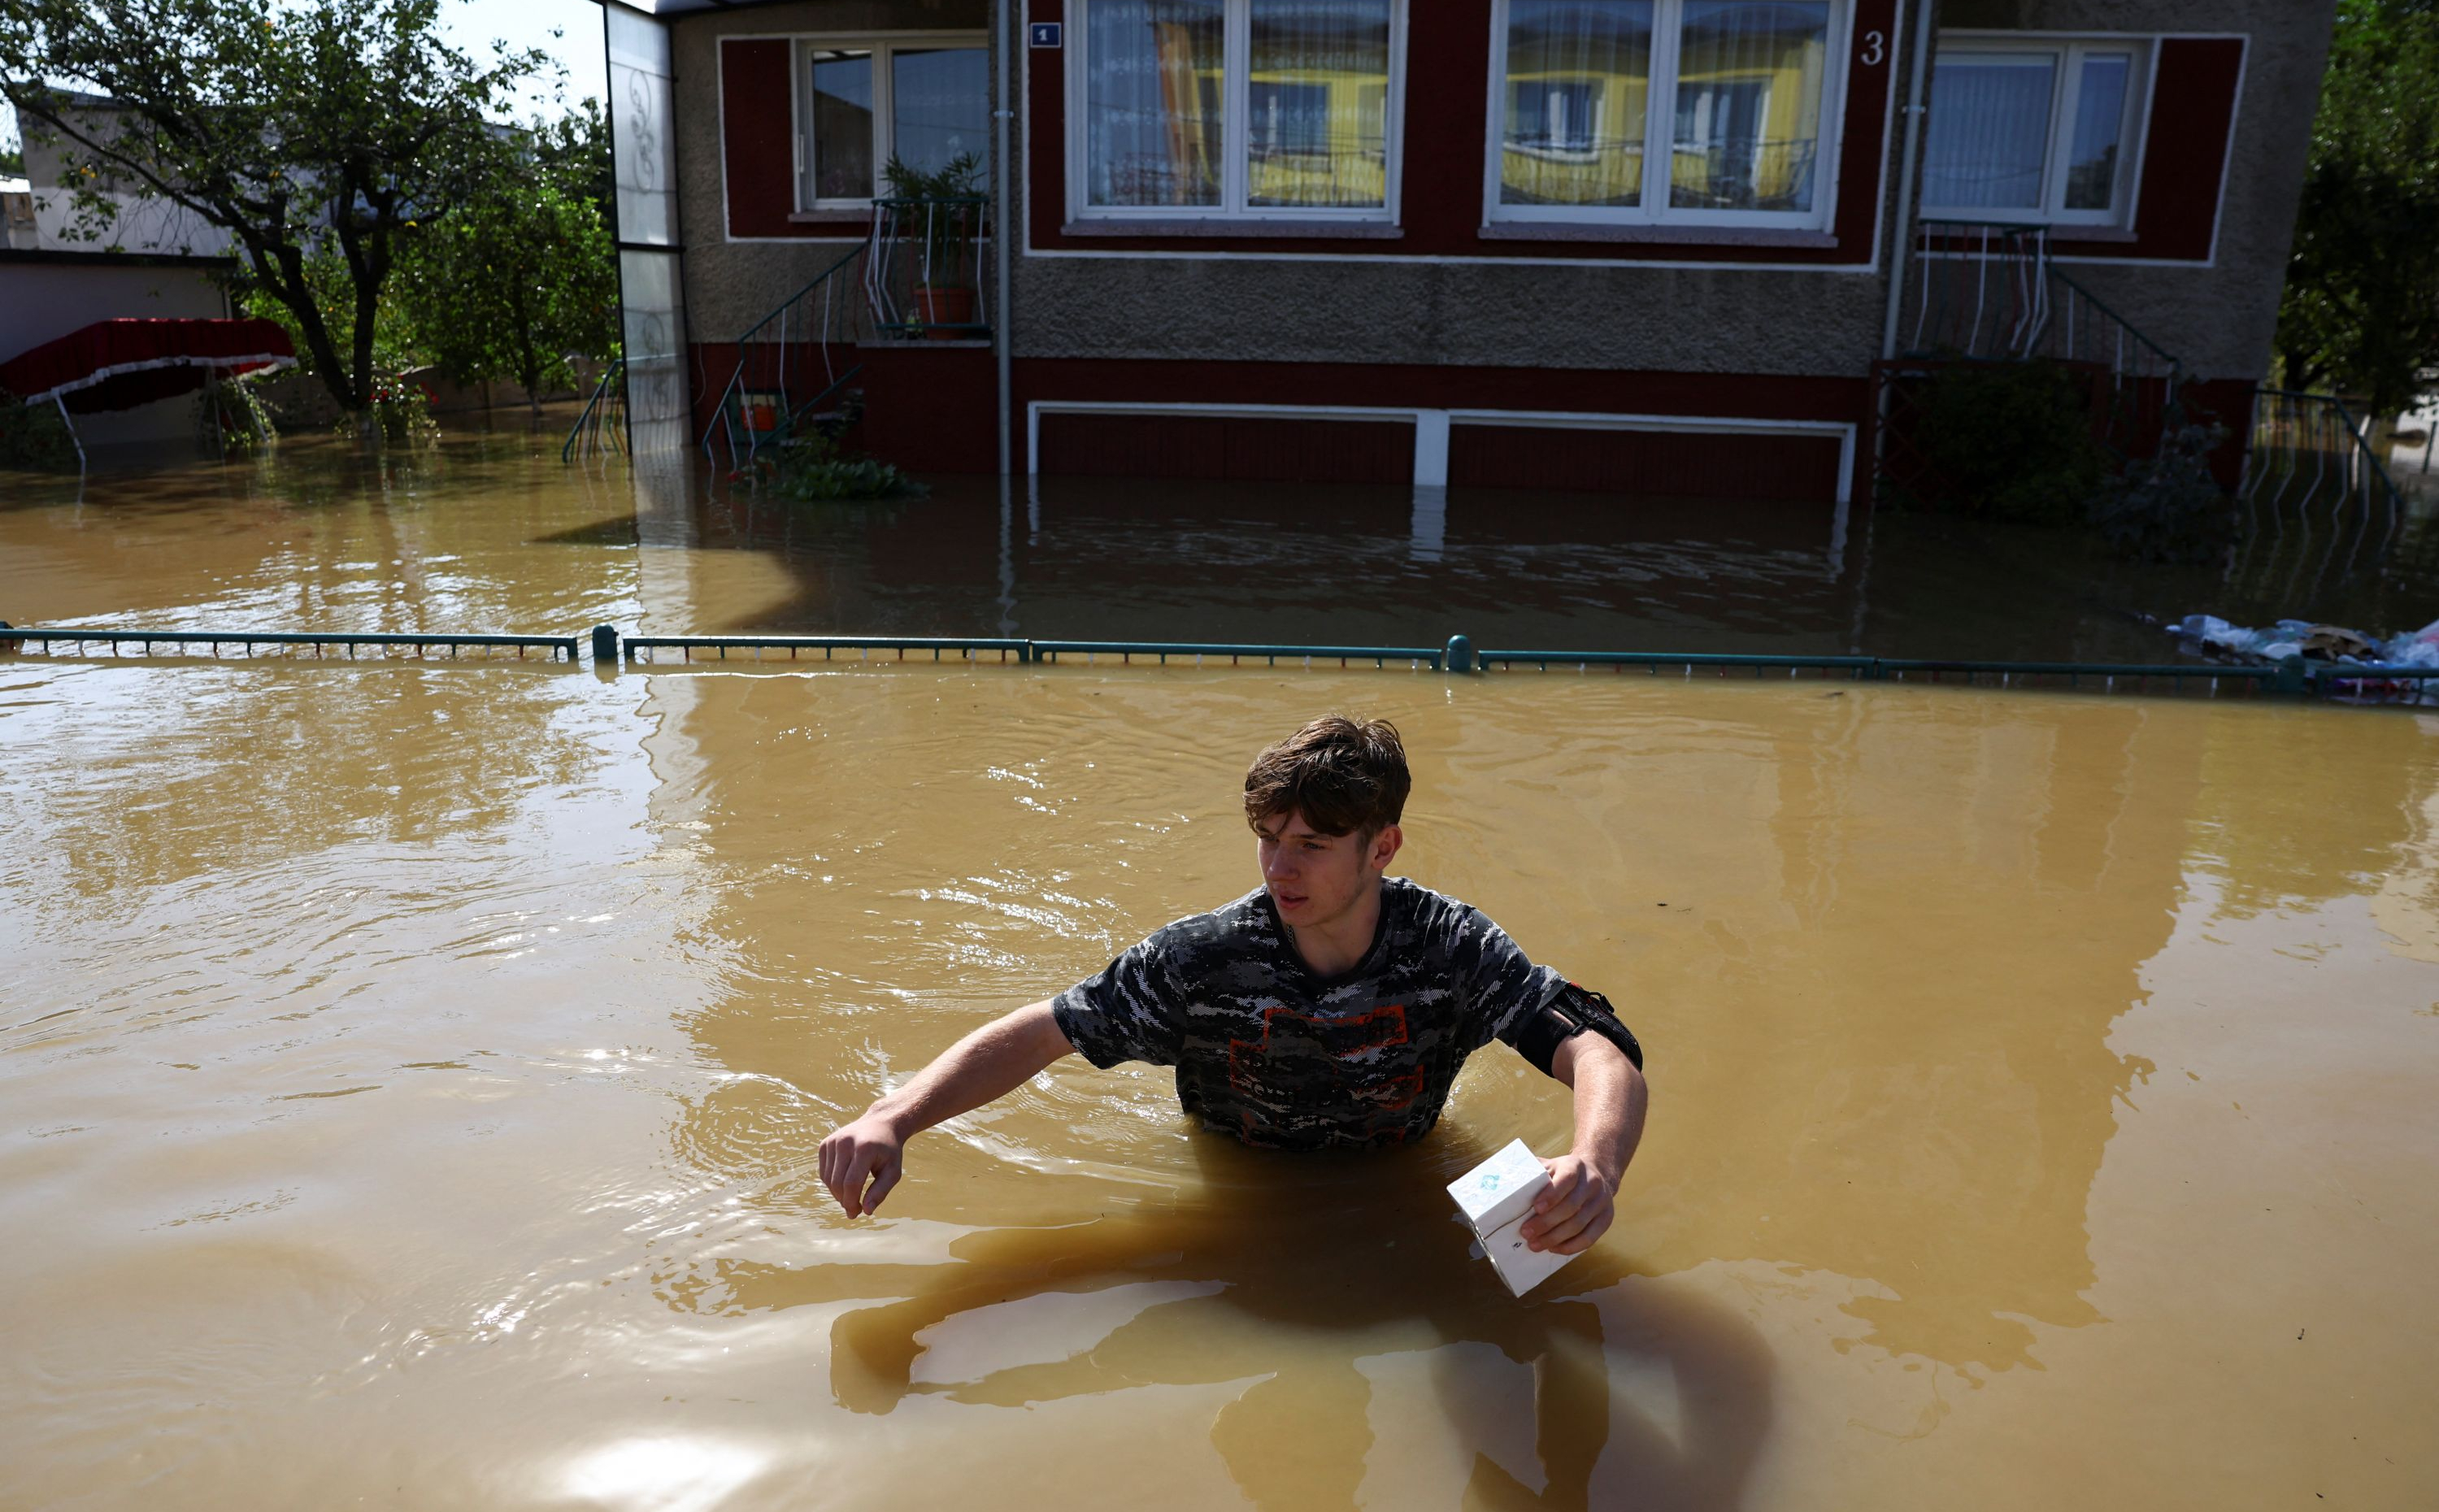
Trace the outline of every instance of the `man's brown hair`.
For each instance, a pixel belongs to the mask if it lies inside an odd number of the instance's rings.
[[[1338,714],[1315,720],[1259,753],[1245,775],[1245,811],[1250,826],[1298,812],[1316,832],[1333,836],[1357,833],[1367,839],[1399,821],[1412,786],[1401,740],[1393,723],[1380,720],[1360,720]]]

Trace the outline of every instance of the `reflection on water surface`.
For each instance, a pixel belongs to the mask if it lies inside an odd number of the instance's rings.
[[[2439,922],[2429,716],[1916,687],[1089,667],[661,669],[47,662],[0,659],[0,1206],[9,1502],[556,1506],[1658,1506],[1990,1505],[2402,1505],[2430,1482],[2428,1288]],[[1841,636],[1855,593],[1789,525],[1741,544],[1610,543],[1660,587],[1622,589],[1548,516],[1500,546],[1546,580],[1505,600],[1452,505],[1438,567],[1364,542],[1373,506],[1215,505],[1189,544],[1077,494],[1001,516],[996,499],[797,519],[774,543],[744,502],[693,505],[472,447],[415,466],[294,463],[0,510],[0,616],[413,629],[892,624],[1135,633],[1167,596],[1211,617],[1220,592],[1285,617],[1328,594],[1295,564],[1344,558],[1365,589],[1294,621],[1421,634],[1454,616],[1576,640],[1614,613],[1687,632]],[[1243,891],[1253,861],[1232,800],[1248,752],[1316,708],[1353,704],[1398,720],[1417,757],[1406,870],[1485,907],[1538,956],[1616,998],[1651,1051],[1654,1117],[1611,1237],[1522,1304],[1469,1258],[1439,1183],[1508,1137],[1562,1147],[1564,1094],[1495,1047],[1470,1065],[1433,1140],[1402,1157],[1275,1158],[1189,1134],[1160,1073],[1063,1062],[1008,1099],[918,1139],[886,1221],[846,1223],[811,1178],[819,1133],[988,1015],[1085,975],[1148,928]]]
[[[18,572],[0,562],[1,619],[124,618],[186,601],[152,602],[146,574],[183,585],[203,558],[258,578],[258,594],[223,602],[270,622],[362,626],[380,614],[398,628],[573,629],[591,608],[569,585],[616,573],[563,558],[607,551],[625,564],[629,590],[662,568],[719,587],[689,601],[686,622],[622,626],[670,634],[741,630],[1435,646],[1459,630],[1487,648],[1742,650],[2018,660],[2157,661],[2178,654],[2160,624],[2202,612],[2246,625],[2296,616],[2386,631],[2420,626],[2439,611],[2439,530],[2411,522],[2395,535],[2263,515],[2250,542],[2222,562],[2178,568],[2093,558],[2054,532],[1894,514],[1853,523],[1831,507],[1468,490],[1441,500],[1404,489],[1058,479],[937,478],[932,499],[880,505],[788,506],[730,486],[694,460],[632,476],[623,465],[563,468],[545,438],[474,433],[418,454],[360,457],[331,444],[293,440],[261,464],[98,474],[90,481],[0,478],[0,512]],[[92,600],[55,597],[80,576],[96,591]],[[359,556],[329,557],[343,531]],[[66,558],[78,574],[41,570]]]

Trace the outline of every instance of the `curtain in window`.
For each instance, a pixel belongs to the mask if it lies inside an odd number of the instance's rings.
[[[1923,175],[1922,203],[1931,207],[2037,211],[2040,208],[2056,64],[2054,57],[2036,55],[2004,56],[1986,54],[1943,56],[1934,66]]]
[[[982,48],[927,49],[894,48],[890,53],[894,155],[906,166],[924,170],[936,169],[962,153],[970,153],[979,164],[988,163],[988,53]]]
[[[1247,202],[1255,206],[1377,208],[1385,205],[1390,0],[1251,0]]]
[[[868,52],[819,51],[812,56],[812,120],[814,194],[817,199],[866,199],[874,193],[872,59]]]
[[[1808,211],[1813,207],[1826,67],[1830,7],[1825,0],[1687,0],[1682,30],[1669,175],[1669,205],[1678,208],[1754,211]]]
[[[1500,191],[1501,204],[1623,206],[1641,204],[1654,10],[1650,0],[1512,0],[1509,8]]]
[[[2081,65],[2079,97],[2063,207],[2069,210],[2109,210],[2112,205],[2131,62],[2126,55],[2098,55],[2085,58]]]
[[[1086,203],[1102,206],[1219,205],[1221,200],[1223,10],[1220,0],[1090,0],[1086,12],[1088,77],[1085,91]]]

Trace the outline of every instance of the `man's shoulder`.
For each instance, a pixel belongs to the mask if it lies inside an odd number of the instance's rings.
[[[1243,897],[1205,912],[1181,917],[1152,932],[1144,941],[1142,948],[1164,956],[1194,955],[1212,952],[1257,948],[1276,937],[1277,920],[1268,905],[1266,891],[1258,887]]]
[[[1430,933],[1448,930],[1464,931],[1488,921],[1472,905],[1400,876],[1383,878],[1383,911],[1402,928]]]

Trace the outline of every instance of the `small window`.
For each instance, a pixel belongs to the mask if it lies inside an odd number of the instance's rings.
[[[1081,0],[1082,25],[1071,32],[1070,178],[1077,215],[1113,218],[1310,218],[1390,220],[1394,215],[1396,84],[1404,9],[1400,0]]]
[[[863,42],[816,41],[805,44],[800,77],[797,149],[800,209],[860,209],[886,188],[884,169],[893,157],[914,168],[935,170],[963,153],[987,166],[989,124],[988,51],[979,39],[954,38]]]
[[[1935,62],[1922,181],[1922,217],[1932,220],[2124,227],[2130,222],[2148,46],[2124,39],[2080,41],[1976,37],[1945,39]]]
[[[1823,166],[1834,160],[1836,90],[1845,0],[1501,0],[1494,16],[1497,78],[1488,215],[1494,221],[1576,221],[1819,228],[1828,223],[1830,186]]]

